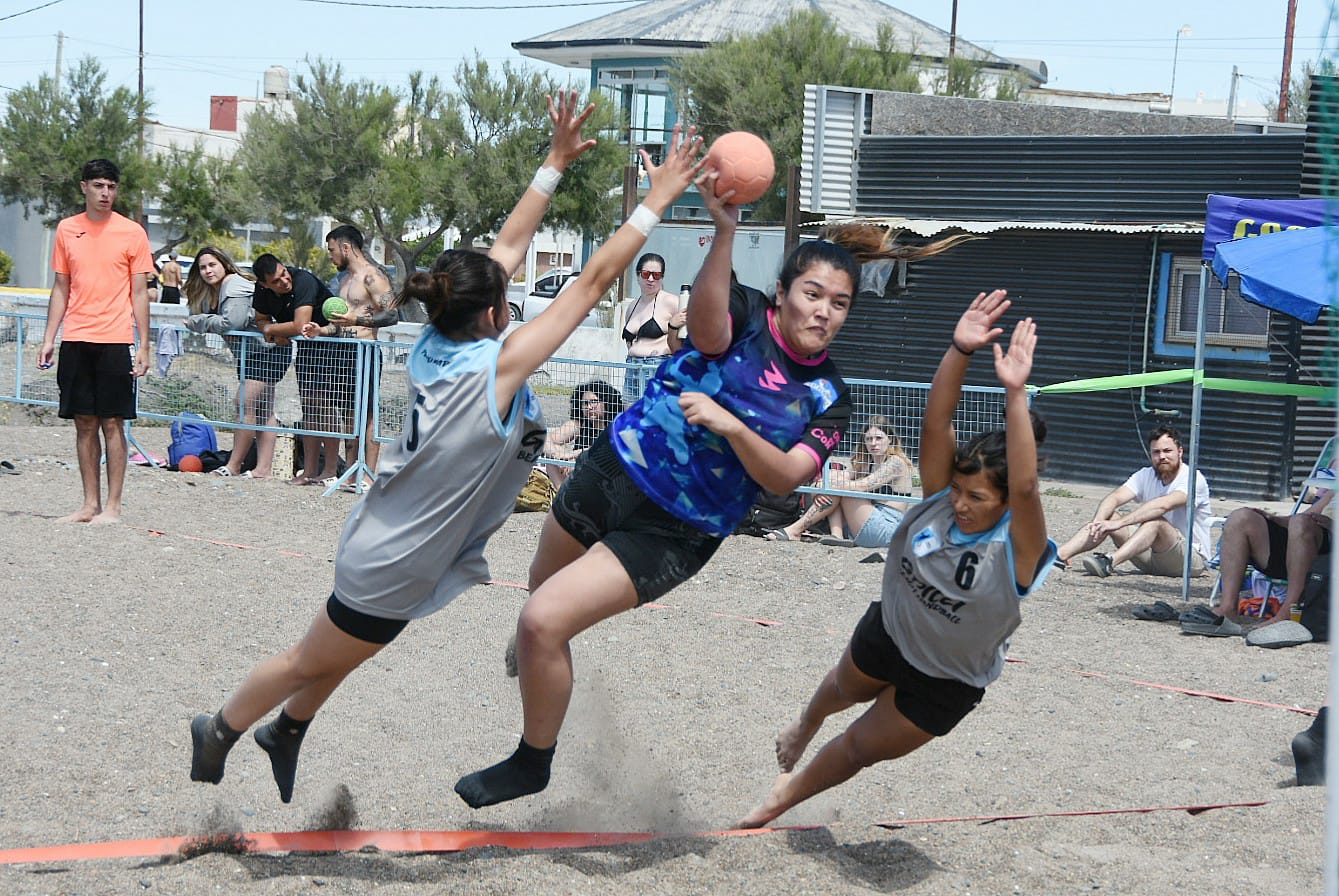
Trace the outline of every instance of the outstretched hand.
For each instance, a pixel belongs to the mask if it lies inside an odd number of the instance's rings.
[[[1031,317],[1017,322],[1006,353],[997,342],[993,346],[996,374],[999,381],[1007,390],[1024,388],[1031,373],[1034,349],[1036,344],[1036,326]]]
[[[690,126],[685,134],[681,133],[680,125],[676,124],[661,164],[656,166],[646,149],[640,150],[641,159],[651,183],[648,199],[654,197],[665,202],[666,206],[681,195],[697,177],[706,158],[699,158],[702,142],[694,127]]]
[[[735,194],[734,190],[727,191],[723,196],[717,196],[716,187],[719,174],[714,168],[701,174],[696,181],[703,203],[714,223],[718,226],[732,226],[738,223],[739,207],[729,202]]]
[[[1011,305],[1006,290],[996,289],[987,294],[983,292],[978,294],[961,317],[955,328],[953,339],[954,345],[964,352],[971,352],[990,344],[1003,333],[1003,329],[995,325]]]
[[[548,112],[552,125],[553,132],[551,150],[565,166],[596,145],[597,141],[593,138],[583,139],[580,130],[595,109],[594,103],[587,105],[579,113],[579,96],[577,90],[572,90],[566,93],[559,91],[553,96],[548,97]]]

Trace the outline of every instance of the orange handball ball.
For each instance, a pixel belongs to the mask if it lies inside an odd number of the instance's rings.
[[[771,150],[761,138],[749,132],[736,131],[723,134],[711,144],[707,156],[707,167],[717,170],[716,193],[719,196],[730,190],[735,190],[735,195],[731,199],[731,204],[738,205],[754,202],[762,196],[771,185],[775,175],[775,162]]]
[[[178,470],[182,472],[201,473],[204,469],[201,459],[195,455],[185,455],[178,461]]]

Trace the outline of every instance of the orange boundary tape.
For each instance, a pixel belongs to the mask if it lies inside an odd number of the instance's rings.
[[[891,830],[906,826],[924,824],[970,822],[992,823],[996,821],[1059,817],[1074,817],[1131,814],[1141,814],[1170,811],[1184,811],[1192,815],[1197,815],[1210,810],[1233,808],[1249,808],[1265,806],[1269,801],[1183,806],[1170,806],[1053,812],[951,817],[908,820],[893,822],[875,822],[876,826]]]
[[[515,849],[544,849],[584,848],[642,842],[663,838],[665,834],[640,832],[519,832],[497,831],[352,831],[250,833],[240,834],[248,853],[356,851],[370,846],[388,852],[444,853],[489,846],[498,846]],[[209,837],[170,837],[0,850],[0,865],[89,860],[93,859],[158,857],[178,854],[191,847],[208,843]],[[712,831],[698,836],[748,836],[775,830],[799,830],[804,828]]]

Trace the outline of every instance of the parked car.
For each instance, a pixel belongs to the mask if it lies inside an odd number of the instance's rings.
[[[567,285],[574,282],[579,272],[566,268],[556,268],[536,280],[534,287],[527,295],[523,287],[513,285],[508,292],[508,301],[513,321],[527,321],[540,314]],[[593,310],[583,326],[599,326],[598,317]]]

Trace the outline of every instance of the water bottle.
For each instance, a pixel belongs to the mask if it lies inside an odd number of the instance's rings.
[[[691,289],[691,284],[682,284],[679,296],[679,310],[686,312],[689,304]],[[686,337],[688,332],[686,323],[680,330],[681,337]]]

